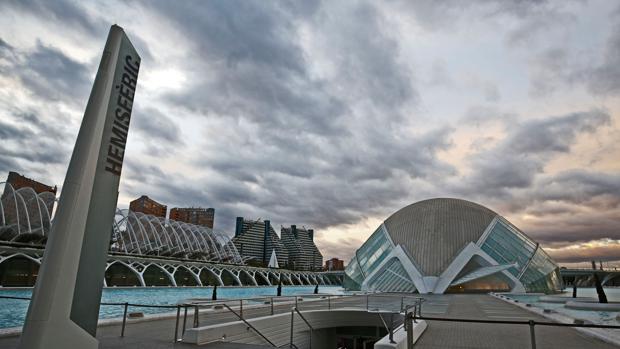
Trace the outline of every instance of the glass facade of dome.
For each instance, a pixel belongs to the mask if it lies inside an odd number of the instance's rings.
[[[352,290],[431,293],[501,291],[526,292],[555,292],[562,288],[559,268],[538,244],[505,219],[492,211],[474,203],[456,199],[431,199],[405,207],[393,215],[373,233],[357,251],[346,267],[345,287]],[[396,240],[389,227],[396,227],[398,234]]]

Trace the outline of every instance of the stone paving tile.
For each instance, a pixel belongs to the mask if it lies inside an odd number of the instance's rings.
[[[427,330],[417,342],[415,348],[429,349],[442,348],[469,348],[474,349],[483,348],[519,349],[531,347],[528,325],[480,324],[433,321],[429,319]],[[506,320],[525,321],[529,320],[544,321],[549,320],[487,295],[424,295],[428,301],[422,306],[422,316],[434,317],[482,319],[497,321]],[[596,348],[615,348],[617,347],[586,335],[573,329],[560,327],[536,326],[535,331],[537,348],[585,349]],[[444,314],[425,312],[425,307],[433,302],[450,302]]]

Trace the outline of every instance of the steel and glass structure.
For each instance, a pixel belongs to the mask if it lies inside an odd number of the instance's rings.
[[[491,210],[475,203],[458,199],[439,198],[417,202],[396,212],[381,225],[356,252],[346,269],[345,287],[353,290],[431,293],[499,291],[526,292],[553,292],[562,288],[559,268],[540,246],[507,220]]]
[[[229,237],[225,233],[216,231],[207,227],[171,220],[165,218],[127,210],[118,209],[115,219],[113,231],[111,251],[129,254],[165,256],[237,264],[242,264],[241,256]]]
[[[285,285],[332,285],[341,284],[341,275],[314,272],[252,267],[245,264],[236,247],[227,234],[205,227],[131,211],[117,209],[114,223],[104,281],[105,286],[181,286],[232,285],[243,286],[276,285],[281,282]],[[0,183],[0,280],[0,286],[32,287],[35,283],[54,216],[51,211],[56,198],[52,192],[36,193],[30,186],[15,190],[9,183]],[[273,236],[277,237],[272,228]]]
[[[144,256],[154,256],[171,257],[222,263],[243,264],[242,258],[228,235],[207,227],[171,220],[138,212],[117,209],[113,227],[110,251],[119,253]],[[46,192],[38,194],[30,187],[26,187],[15,190],[9,183],[0,183],[3,193],[0,199],[0,241],[31,243],[37,245],[44,245],[49,235],[53,216],[50,203],[56,201],[54,193]]]
[[[50,232],[52,211],[50,212],[55,200],[55,195],[50,192],[36,193],[34,189],[30,187],[25,187],[16,189],[9,183],[2,182],[0,185],[1,190],[0,205],[0,240],[18,242],[31,242],[38,243],[45,240]]]

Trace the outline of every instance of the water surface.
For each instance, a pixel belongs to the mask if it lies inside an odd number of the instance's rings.
[[[174,305],[185,299],[202,297],[211,299],[213,287],[132,287],[128,288],[104,288],[101,303],[125,303],[159,305]],[[0,328],[18,327],[23,325],[29,301],[23,300],[4,299],[0,298]],[[258,287],[217,287],[218,299],[236,299],[266,296],[275,296],[277,292],[277,286],[262,286]],[[109,306],[101,305],[99,319],[122,317],[124,309],[122,306]],[[314,290],[314,286],[282,286],[282,295],[311,294]],[[31,297],[32,289],[22,289],[0,290],[0,296]],[[319,286],[319,292],[326,294],[343,294],[344,290],[339,286]],[[174,309],[152,308],[130,308],[130,311],[138,311],[147,314],[151,314],[174,311]]]

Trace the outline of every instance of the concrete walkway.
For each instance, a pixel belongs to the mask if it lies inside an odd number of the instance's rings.
[[[475,324],[429,321],[428,328],[414,348],[499,348],[503,349],[518,348],[530,348],[529,326],[507,325]],[[470,318],[494,320],[530,320],[549,321],[527,311],[487,295],[423,295],[426,300],[421,315],[431,317]],[[119,337],[121,330],[120,325],[99,326],[98,337],[101,349],[116,349],[127,348],[146,349],[197,348],[193,345],[173,342],[175,321],[174,317],[165,319],[128,323],[124,338]],[[614,346],[587,336],[573,329],[568,328],[536,326],[536,342],[538,348],[616,348]],[[331,300],[332,309],[350,307],[375,309],[377,308],[399,310],[401,301],[400,294],[392,297],[369,297],[363,296]],[[201,326],[239,320],[227,310],[203,310],[199,320]],[[248,318],[270,315],[271,305],[248,307],[244,305],[243,317]],[[299,310],[327,309],[328,304],[327,300],[306,301],[298,302]],[[226,343],[213,343],[202,347],[207,349],[260,348]],[[19,336],[0,338],[0,348],[17,348]],[[292,304],[275,304],[274,313],[290,312]],[[192,326],[192,316],[188,316],[187,328]]]
[[[448,348],[468,348],[477,349],[481,348],[522,349],[531,347],[530,339],[529,326],[525,325],[483,324],[432,321],[430,320],[426,331],[416,344],[415,348],[431,349]],[[427,302],[423,305],[422,316],[432,317],[483,319],[495,321],[508,320],[525,321],[531,320],[549,322],[549,320],[510,304],[487,295],[425,295]],[[618,348],[612,345],[584,334],[572,328],[541,326],[535,326],[535,332],[537,348],[579,349],[610,348]]]
[[[197,348],[194,344],[173,343],[176,314],[169,318],[150,321],[128,322],[124,337],[120,337],[121,329],[120,324],[98,326],[97,337],[100,343],[99,349],[122,349],[126,348],[141,349]],[[297,305],[300,310],[327,309],[330,302],[333,307],[366,307],[367,299],[364,295],[358,297],[332,298],[328,304],[328,299],[312,300],[306,297],[304,301],[299,301]],[[236,321],[239,319],[227,310],[201,310],[199,320],[200,326]],[[243,316],[247,318],[271,315],[271,305],[258,305],[252,306],[244,305]],[[370,306],[385,306],[398,307],[400,303],[400,295],[396,298],[372,297],[368,301]],[[0,338],[0,349],[17,348],[19,341],[18,336]],[[274,304],[274,313],[288,313],[295,304],[290,302],[276,302]],[[223,348],[233,348],[214,343],[203,347],[216,349]],[[187,329],[192,326],[193,317],[190,313],[187,318]],[[230,304],[233,309],[238,312],[238,302],[231,301]],[[182,318],[179,327],[179,337],[181,337]],[[239,345],[237,348],[248,348]]]

